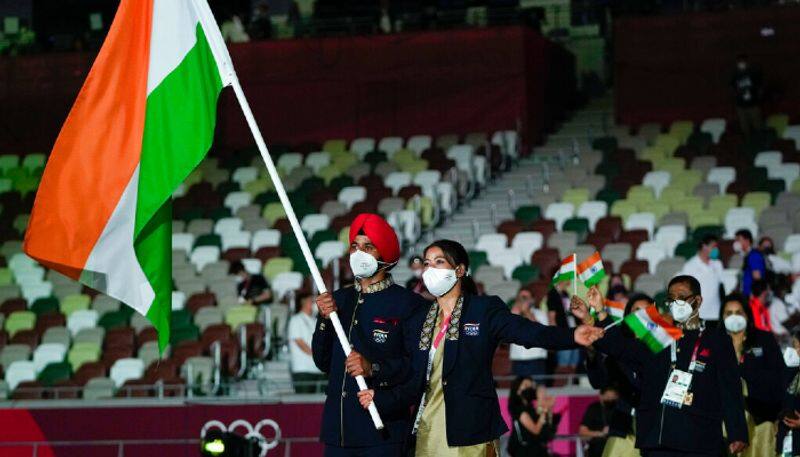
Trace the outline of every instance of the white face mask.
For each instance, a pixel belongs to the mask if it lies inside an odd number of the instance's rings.
[[[800,356],[797,352],[793,347],[787,347],[785,350],[783,355],[786,366],[791,368],[800,366]]]
[[[741,244],[739,241],[735,241],[733,244],[733,250],[737,253],[742,253],[743,251],[743,249]]]
[[[745,317],[741,315],[735,314],[727,316],[724,320],[724,324],[727,331],[733,333],[737,333],[743,331],[747,325],[747,321]]]
[[[456,283],[458,278],[454,269],[435,268],[429,267],[422,275],[423,282],[430,293],[436,297],[440,297],[444,295],[452,289]]]
[[[693,309],[690,303],[686,301],[682,300],[674,300],[669,305],[670,311],[674,320],[681,323],[687,321],[693,313]]]
[[[372,277],[378,271],[378,262],[376,258],[371,255],[359,250],[357,250],[351,254],[349,260],[351,269],[355,277],[361,279]]]

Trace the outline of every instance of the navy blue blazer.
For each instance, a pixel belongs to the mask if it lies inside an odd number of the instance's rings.
[[[585,366],[589,381],[592,387],[599,390],[613,386],[620,396],[616,402],[608,420],[609,430],[609,436],[626,437],[633,432],[633,417],[631,413],[634,408],[638,407],[639,401],[639,393],[638,380],[635,372],[613,357],[598,352],[586,358]]]
[[[418,339],[418,331],[409,332],[407,327],[416,314],[424,314],[428,303],[421,296],[398,285],[393,285],[381,291],[361,295],[364,301],[356,307],[357,292],[354,287],[341,288],[333,293],[339,318],[353,348],[372,363],[373,375],[366,380],[369,387],[378,390],[390,388],[408,378],[410,374],[410,354],[406,349]],[[319,317],[312,341],[313,358],[317,367],[328,375],[327,395],[323,412],[320,439],[327,444],[344,447],[374,446],[404,441],[410,420],[408,411],[398,411],[381,416],[386,430],[382,433],[376,430],[369,414],[359,404],[357,394],[359,390],[354,378],[345,372],[345,357],[330,320]]]
[[[800,411],[800,395],[795,395],[790,392],[790,388],[793,381],[800,370],[796,367],[787,368],[786,367],[782,375],[783,387],[781,390],[783,411],[793,415],[794,411]],[[776,451],[779,455],[782,450],[784,439],[788,433],[792,433],[792,455],[796,455],[800,454],[800,430],[796,429],[789,429],[783,422],[783,417],[779,417],[776,447]]]
[[[768,421],[776,421],[783,399],[783,380],[785,365],[774,335],[772,333],[754,329],[745,343],[745,349],[740,367],[741,375],[747,385],[748,395],[745,399],[747,410],[752,414],[756,424]]]
[[[637,375],[640,394],[639,406],[636,412],[636,446],[641,450],[666,450],[701,454],[718,455],[723,446],[722,425],[724,420],[729,442],[737,441],[748,442],[748,432],[745,420],[743,395],[739,369],[731,339],[726,333],[710,330],[703,332],[697,359],[702,366],[694,372],[690,390],[693,394],[693,404],[679,409],[662,405],[661,399],[671,371],[670,350],[665,349],[655,355],[641,342],[623,336],[620,327],[615,327],[606,332],[606,336],[594,343],[595,347],[619,360],[632,369]],[[677,343],[677,369],[687,371],[699,330],[689,330]]]
[[[549,349],[575,349],[573,330],[542,325],[511,313],[505,303],[497,296],[477,296],[465,295],[457,327],[450,326],[453,332],[448,334],[439,350],[443,349],[442,386],[444,390],[447,441],[450,446],[466,446],[488,442],[497,438],[509,430],[502,419],[492,373],[492,363],[496,347],[501,343],[512,343],[528,347],[541,347]],[[426,374],[429,350],[422,335],[425,316],[415,315],[417,341],[412,358],[413,375],[408,381],[392,389],[375,391],[374,401],[381,413],[387,415],[417,407],[426,388]],[[428,313],[435,313],[439,308],[433,303]],[[453,313],[454,318],[458,312],[457,308]]]

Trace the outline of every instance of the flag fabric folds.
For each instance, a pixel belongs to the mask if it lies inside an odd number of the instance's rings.
[[[645,309],[641,309],[625,317],[624,322],[633,332],[652,352],[657,353],[682,337],[682,330],[672,325],[661,316],[655,306],[650,305]]]
[[[604,303],[606,311],[613,320],[620,320],[624,318],[625,304],[620,302],[605,299]]]
[[[554,286],[561,282],[570,280],[574,280],[576,272],[575,265],[575,255],[571,255],[563,259],[559,268],[556,272],[552,280],[552,283]]]
[[[229,56],[206,0],[123,0],[101,49],[53,147],[34,205],[23,248],[27,254],[46,266],[117,299],[149,318],[158,331],[161,350],[168,344],[172,285],[171,252],[171,195],[203,158],[212,144],[215,125],[217,99],[223,87],[231,84],[234,77]]]
[[[605,277],[605,273],[602,260],[599,252],[595,252],[594,254],[579,264],[578,263],[577,270],[578,276],[582,283],[587,287],[599,284]]]

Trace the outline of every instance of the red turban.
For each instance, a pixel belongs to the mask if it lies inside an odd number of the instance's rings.
[[[368,213],[362,213],[355,218],[350,227],[349,236],[351,244],[360,231],[369,238],[372,243],[377,249],[383,261],[389,263],[393,263],[399,260],[400,256],[400,248],[398,239],[394,230],[388,222],[379,215]]]

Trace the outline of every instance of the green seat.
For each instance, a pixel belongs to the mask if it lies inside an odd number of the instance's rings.
[[[571,218],[566,220],[562,228],[562,231],[567,232],[567,231],[577,233],[578,242],[581,243],[584,241],[589,232],[589,223],[588,219],[584,218]]]
[[[373,151],[369,153],[364,157],[364,162],[365,162],[374,168],[374,167],[380,163],[385,162],[388,160],[386,153],[379,151]]]
[[[689,226],[693,228],[698,228],[704,226],[716,226],[721,224],[722,218],[718,215],[707,210],[706,211],[693,213],[689,214]]]
[[[358,157],[354,154],[349,152],[341,152],[343,153],[332,154],[331,159],[331,164],[342,173],[346,171],[359,161]]]
[[[267,220],[267,221],[271,227],[278,219],[285,217],[285,210],[280,202],[276,201],[277,202],[267,203],[262,212],[262,217]]]
[[[603,201],[607,203],[610,208],[614,202],[621,199],[621,195],[614,189],[608,188],[604,188],[598,192],[596,199],[600,201]]]
[[[172,329],[183,328],[193,325],[193,321],[191,313],[185,309],[175,310],[171,312],[170,320],[170,324]]]
[[[611,181],[615,177],[619,176],[620,172],[621,172],[620,167],[617,163],[609,162],[602,162],[595,168],[595,174],[599,174],[605,176],[607,182]]]
[[[315,252],[316,248],[324,241],[337,241],[337,234],[333,230],[327,229],[326,230],[322,230],[315,233],[309,242],[312,252]]]
[[[114,328],[124,327],[128,325],[128,320],[129,316],[124,310],[118,310],[120,311],[108,312],[101,316],[98,322],[98,326],[103,328],[108,331]]]
[[[668,311],[666,306],[667,292],[665,291],[660,291],[653,297],[656,305],[658,309],[662,312]]]
[[[684,120],[680,120],[672,123],[669,130],[669,135],[673,136],[678,139],[681,143],[685,143],[693,132],[694,126],[693,121]]]
[[[708,211],[721,216],[724,217],[730,209],[736,207],[738,203],[738,199],[736,195],[732,194],[724,194],[720,195],[713,195],[709,201]]]
[[[202,208],[192,207],[194,208],[188,208],[184,210],[179,213],[176,210],[175,214],[175,218],[178,219],[183,220],[187,223],[197,219],[204,219],[204,212]]]
[[[22,196],[26,196],[27,194],[34,191],[38,188],[40,179],[36,176],[24,176],[16,179],[12,179],[12,184],[15,190],[19,191]]]
[[[608,136],[594,139],[592,143],[592,149],[603,151],[606,155],[616,150],[618,146],[618,140],[614,137]]]
[[[709,235],[713,235],[721,239],[725,230],[723,226],[719,225],[703,225],[705,226],[700,226],[693,230],[692,235],[692,242],[696,245],[705,237]]]
[[[561,199],[562,202],[571,203],[576,210],[581,204],[589,200],[590,196],[590,191],[586,188],[570,188],[565,191]]]
[[[237,192],[242,190],[240,184],[234,181],[230,181],[226,182],[223,182],[218,185],[216,189],[217,193],[224,196],[228,194],[233,192]]]
[[[687,141],[687,145],[691,147],[698,155],[705,155],[708,151],[713,143],[713,137],[710,133],[706,132],[697,131],[692,133],[689,137]]]
[[[6,178],[0,178],[0,194],[10,191],[13,187],[13,184],[11,180]],[[1,207],[0,210],[2,209]]]
[[[522,284],[524,285],[536,280],[539,276],[540,273],[538,267],[531,265],[521,265],[516,267],[512,273],[512,279],[518,280]]]
[[[100,360],[101,350],[100,346],[99,346],[93,342],[75,342],[67,354],[67,361],[71,366],[74,373],[85,363],[96,362]]]
[[[241,325],[255,322],[257,314],[257,308],[249,305],[242,305],[230,308],[225,314],[225,322],[235,331]]]
[[[468,254],[470,262],[471,269],[475,271],[482,265],[488,264],[487,252],[471,250]]]
[[[619,216],[625,221],[632,214],[638,211],[637,205],[633,202],[626,200],[616,200],[612,205],[610,211],[610,215],[615,216]]]
[[[270,203],[279,202],[279,198],[276,192],[272,191],[263,192],[256,195],[254,199],[254,203],[262,207]]]
[[[4,286],[11,285],[13,282],[13,275],[10,269],[8,268],[2,267],[4,268],[0,268],[0,286]]]
[[[30,308],[37,316],[39,316],[50,312],[59,311],[59,302],[58,298],[54,297],[44,297],[38,299],[34,301]]]
[[[768,116],[765,124],[776,132],[778,136],[782,136],[784,131],[789,124],[789,116],[786,114],[773,114]]]
[[[197,237],[194,244],[194,248],[202,246],[215,246],[221,248],[222,245],[220,236],[216,234],[205,234]]]
[[[688,259],[695,255],[697,250],[697,244],[693,241],[684,241],[676,246],[675,253],[675,257],[679,256]]]
[[[541,211],[540,206],[532,205],[518,207],[514,214],[515,219],[525,224],[530,224],[540,219],[541,217]]]
[[[50,363],[38,374],[38,379],[44,386],[49,387],[60,381],[64,381],[70,379],[72,372],[71,366],[69,362],[61,362],[57,363]]]
[[[751,187],[757,187],[762,185],[767,182],[768,178],[768,170],[764,167],[753,167],[749,168],[745,174],[745,180],[750,183]]]
[[[322,178],[325,184],[328,185],[332,182],[333,179],[340,176],[342,172],[339,168],[332,164],[330,164],[319,169],[317,173],[318,177]]]
[[[247,192],[252,195],[257,195],[269,191],[274,191],[274,185],[272,181],[269,177],[260,177],[256,179],[245,184],[242,190]]]
[[[9,336],[13,338],[13,337],[18,331],[34,329],[37,317],[36,314],[31,311],[15,311],[8,316],[5,322],[5,329]]]
[[[10,170],[18,167],[20,162],[20,157],[17,155],[5,154],[0,156],[0,176],[6,176],[6,173]]]
[[[74,311],[89,309],[91,299],[88,295],[80,294],[70,295],[63,298],[60,305],[61,312],[68,318]]]
[[[170,341],[173,346],[175,346],[185,341],[198,341],[200,336],[199,329],[193,324],[189,324],[188,326],[177,328],[171,328]]]
[[[760,185],[754,187],[754,190],[759,191],[764,191],[769,193],[771,197],[771,201],[774,202],[779,194],[785,190],[785,181],[781,179],[769,179]]]
[[[760,191],[753,192],[749,192],[743,197],[741,207],[749,207],[754,209],[757,216],[765,209],[770,206],[772,197],[768,192]]]
[[[664,151],[665,155],[670,156],[677,150],[681,143],[681,139],[670,133],[665,134],[659,134],[656,138],[654,143],[654,147],[658,148]],[[685,136],[688,138],[688,135]]]
[[[212,210],[207,213],[209,218],[215,221],[217,221],[221,219],[226,218],[232,217],[232,214],[230,208],[224,207],[219,207]]]
[[[271,282],[279,273],[292,271],[294,263],[292,259],[287,257],[273,257],[266,261],[263,268],[263,275]]]
[[[354,181],[352,177],[347,175],[342,175],[335,178],[330,182],[329,187],[337,191],[343,188],[355,185]]]
[[[419,159],[417,160],[403,163],[398,165],[401,171],[410,173],[414,175],[420,172],[428,170],[428,161],[424,159]]]
[[[347,144],[345,140],[341,139],[332,139],[324,142],[322,146],[322,150],[333,154],[347,151]]]
[[[655,197],[652,188],[646,186],[640,185],[635,185],[630,188],[627,194],[626,199],[631,202],[638,206],[645,204],[655,201]]]

